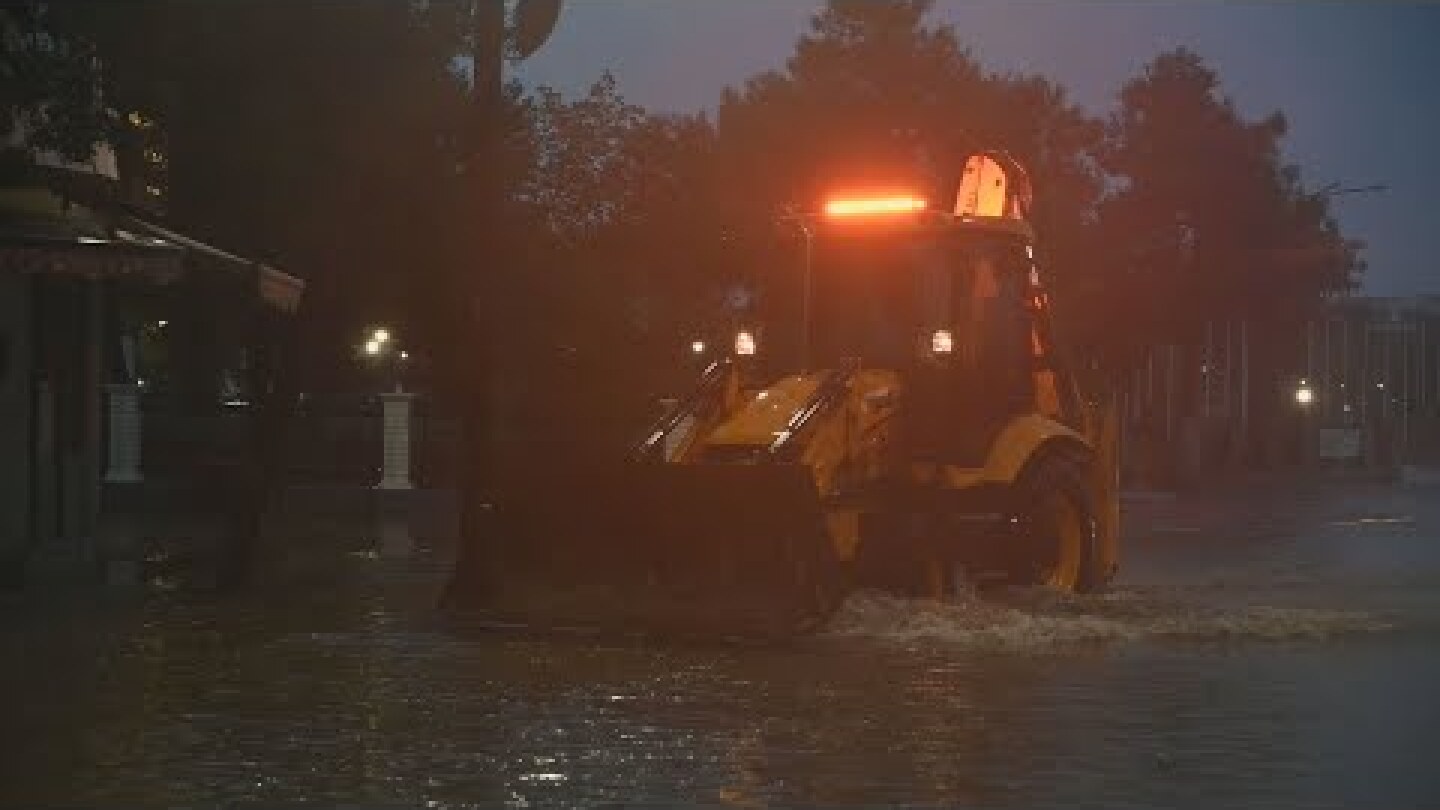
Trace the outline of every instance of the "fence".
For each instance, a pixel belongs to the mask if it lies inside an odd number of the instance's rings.
[[[287,434],[283,454],[285,480],[301,485],[372,486],[380,480],[383,455],[383,427],[381,414],[304,414],[297,416]],[[142,466],[146,479],[174,480],[193,475],[198,470],[238,466],[251,436],[251,414],[240,411],[202,416],[147,412],[142,423]],[[411,419],[411,472],[416,485],[425,488],[443,488],[454,484],[459,458],[459,425],[454,418],[420,413]]]
[[[1333,302],[1323,317],[1308,323],[1300,334],[1278,337],[1289,346],[1259,345],[1256,328],[1244,322],[1209,323],[1195,346],[1154,345],[1121,386],[1126,445],[1125,472],[1130,483],[1168,483],[1188,472],[1213,468],[1223,463],[1296,462],[1314,460],[1321,432],[1359,436],[1357,464],[1440,464],[1440,297],[1354,298]],[[1276,363],[1275,356],[1296,358]],[[1256,360],[1268,353],[1269,363]]]

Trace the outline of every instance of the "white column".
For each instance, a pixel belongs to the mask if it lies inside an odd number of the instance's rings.
[[[108,384],[104,386],[109,398],[108,413],[109,422],[108,463],[104,478],[104,483],[138,483],[142,481],[141,464],[142,424],[140,401],[140,388],[133,384]]]
[[[377,487],[387,490],[410,490],[413,486],[410,479],[411,407],[415,394],[394,392],[380,395],[383,403],[383,456],[382,479]]]

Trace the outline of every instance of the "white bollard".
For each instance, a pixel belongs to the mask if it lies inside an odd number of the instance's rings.
[[[410,479],[411,409],[415,394],[395,392],[380,394],[383,405],[383,455],[382,478],[377,488],[385,490],[408,490],[414,488]]]
[[[139,385],[121,383],[104,385],[109,398],[109,434],[107,467],[104,477],[104,483],[138,483],[142,482],[141,463],[142,423]]]

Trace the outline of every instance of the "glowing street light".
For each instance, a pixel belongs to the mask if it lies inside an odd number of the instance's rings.
[[[1315,396],[1314,391],[1310,386],[1302,383],[1296,390],[1294,395],[1296,403],[1302,407],[1311,405],[1314,401]]]
[[[746,357],[755,355],[757,346],[754,333],[748,330],[742,330],[737,333],[735,340],[734,351],[736,355]]]
[[[705,341],[696,339],[690,345],[690,349],[693,354],[698,355],[703,354],[706,348]]]
[[[384,344],[390,340],[391,335],[388,329],[381,327],[373,330],[371,337],[371,340],[380,344]]]

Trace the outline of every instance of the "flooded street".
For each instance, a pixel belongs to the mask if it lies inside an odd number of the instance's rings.
[[[0,641],[8,752],[0,760],[0,805],[209,805],[237,802],[436,807],[643,804],[1187,807],[1415,807],[1440,805],[1440,489],[1367,485],[1131,502],[1124,568],[1112,594],[1074,599],[1027,595],[943,605],[856,594],[822,636],[779,648],[499,635],[441,619],[432,609],[439,565],[407,567],[351,556],[344,570],[277,591],[228,601],[196,596],[20,598],[5,606]]]

